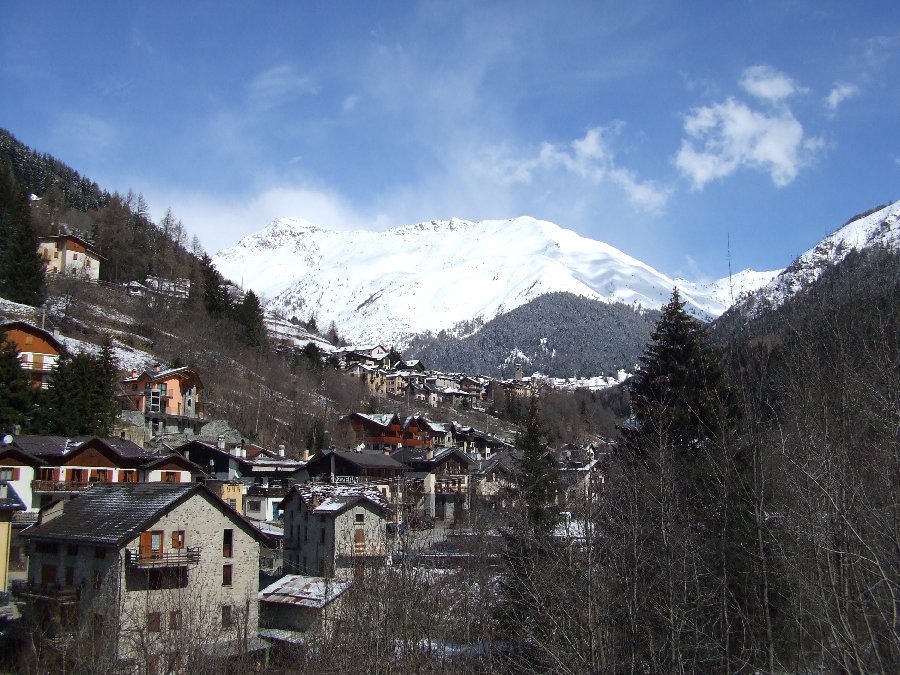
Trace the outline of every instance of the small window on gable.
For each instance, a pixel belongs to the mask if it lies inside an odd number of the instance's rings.
[[[233,556],[233,529],[225,529],[223,532],[223,551],[222,553],[223,557],[230,558]]]
[[[359,524],[364,523],[365,519],[365,517],[364,513],[360,512],[355,514],[355,522]]]

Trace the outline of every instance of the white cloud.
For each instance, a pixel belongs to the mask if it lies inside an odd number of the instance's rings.
[[[744,167],[768,172],[775,186],[783,187],[791,183],[803,167],[811,163],[824,144],[821,138],[808,138],[802,126],[785,102],[787,98],[802,91],[791,78],[766,66],[754,66],[745,70],[740,84],[743,89],[766,103],[766,110],[756,109],[734,98],[694,109],[684,117],[684,131],[686,135],[675,158],[675,164],[692,182],[694,189],[701,189],[709,182],[729,176]]]
[[[261,108],[268,108],[276,106],[298,96],[318,93],[318,88],[309,76],[298,73],[292,65],[285,64],[272,67],[258,74],[247,86],[247,93],[252,103]]]
[[[367,217],[350,207],[344,197],[333,191],[310,186],[293,186],[285,185],[266,188],[254,195],[225,200],[208,193],[149,193],[147,197],[151,206],[153,219],[158,221],[169,207],[185,225],[191,235],[196,234],[208,252],[212,254],[224,247],[230,246],[249,233],[259,231],[275,218],[297,215],[317,225],[337,230],[371,227]]]
[[[827,108],[831,111],[835,111],[839,106],[844,101],[859,94],[861,90],[855,84],[843,82],[837,82],[825,100]]]
[[[359,101],[359,96],[355,95],[350,95],[345,98],[342,104],[342,108],[344,112],[350,112],[354,110],[357,106]]]
[[[761,99],[773,102],[779,102],[801,91],[795,82],[788,76],[767,66],[757,65],[745,69],[739,85],[748,93]]]
[[[632,206],[652,213],[658,213],[664,208],[670,195],[670,190],[662,188],[653,182],[639,180],[634,171],[618,166],[608,137],[617,134],[623,125],[617,124],[609,127],[594,127],[588,130],[583,137],[562,146],[547,142],[542,144],[536,156],[511,157],[507,146],[496,146],[487,150],[479,163],[482,171],[493,176],[498,182],[508,184],[522,183],[529,184],[537,180],[537,173],[544,180],[548,174],[561,171],[565,174],[575,176],[589,183],[596,184],[610,183],[623,191]]]

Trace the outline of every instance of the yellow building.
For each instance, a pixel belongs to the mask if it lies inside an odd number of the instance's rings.
[[[12,533],[12,517],[14,512],[24,510],[25,506],[15,491],[7,482],[3,481],[0,485],[0,591],[8,591],[8,573],[11,537]]]

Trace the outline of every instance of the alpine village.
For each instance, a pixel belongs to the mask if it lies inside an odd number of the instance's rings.
[[[414,673],[896,673],[900,657],[898,487],[900,451],[900,276],[896,235],[898,203],[870,209],[886,239],[833,260],[817,277],[777,303],[751,294],[713,322],[695,319],[676,288],[661,311],[651,311],[628,374],[592,389],[527,371],[527,359],[509,361],[508,376],[437,367],[390,343],[348,344],[338,326],[268,311],[262,298],[222,275],[172,212],[154,224],[141,194],[110,194],[54,157],[31,150],[3,131],[0,162],[0,671],[23,673]]]

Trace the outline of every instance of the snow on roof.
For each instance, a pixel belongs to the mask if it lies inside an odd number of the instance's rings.
[[[318,500],[319,504],[316,510],[335,512],[359,499],[365,499],[384,509],[388,507],[387,501],[376,487],[363,484],[338,484],[311,482],[298,484],[294,486],[303,501],[308,505]]]
[[[325,605],[333,601],[351,587],[352,581],[338,581],[332,578],[316,577],[311,577],[300,575],[286,575],[259,592],[258,597],[259,602],[266,602],[318,609],[322,609]]]

